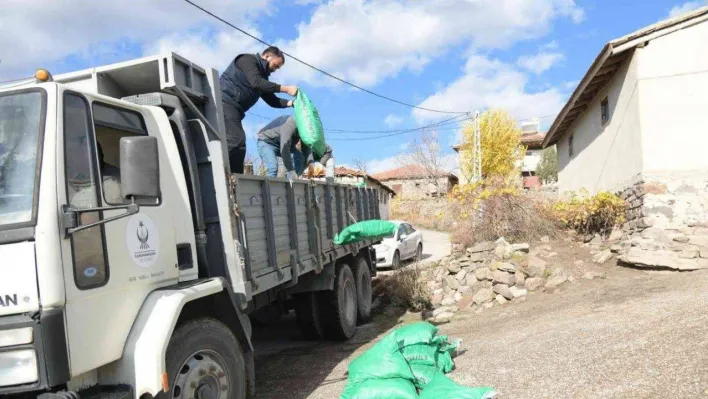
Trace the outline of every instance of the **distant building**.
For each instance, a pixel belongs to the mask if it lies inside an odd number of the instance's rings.
[[[415,165],[410,165],[397,168],[378,173],[372,176],[391,187],[398,195],[408,197],[435,197],[445,195],[451,190],[453,186],[458,184],[458,177],[448,172],[442,171],[436,171],[433,177],[423,166]]]
[[[392,188],[373,177],[367,174],[362,171],[342,166],[335,167],[335,181],[336,183],[360,186],[362,184],[368,187],[380,189],[380,197],[379,199],[381,218],[385,220],[388,219],[388,205],[390,198],[396,195],[396,193]],[[324,171],[322,171],[314,178],[320,180],[325,180]]]

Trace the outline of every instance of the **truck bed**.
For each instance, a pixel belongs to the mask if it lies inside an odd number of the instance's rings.
[[[380,218],[380,193],[378,189],[317,181],[296,180],[291,183],[284,179],[234,174],[231,179],[231,189],[235,200],[234,209],[239,225],[239,238],[243,247],[242,255],[247,278],[251,283],[254,295],[284,283],[296,284],[299,277],[308,273],[321,271],[324,266],[344,256],[357,253],[361,248],[374,244],[375,240],[367,240],[343,246],[334,245],[333,240],[336,234],[355,222]]]

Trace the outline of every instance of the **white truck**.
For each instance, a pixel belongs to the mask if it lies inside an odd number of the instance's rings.
[[[295,310],[302,333],[309,339],[349,339],[371,316],[371,279],[375,274],[374,239],[342,246],[332,244],[334,235],[355,221],[379,218],[385,194],[374,189],[329,183],[231,174],[225,158],[224,124],[217,70],[201,68],[174,52],[52,77],[47,70],[39,69],[33,79],[0,88],[0,397],[63,398],[249,398],[254,392],[254,355],[251,340],[251,318],[265,309]]]

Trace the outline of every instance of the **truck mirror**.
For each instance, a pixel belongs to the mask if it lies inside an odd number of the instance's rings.
[[[120,140],[120,160],[121,188],[123,197],[128,200],[151,199],[159,200],[160,196],[160,179],[157,138],[148,136],[140,136],[138,137],[122,137]]]

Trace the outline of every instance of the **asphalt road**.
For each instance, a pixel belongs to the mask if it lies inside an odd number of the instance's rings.
[[[451,243],[449,238],[449,234],[429,230],[417,229],[423,234],[423,257],[422,264],[431,263],[439,260],[451,254]],[[386,274],[393,271],[389,268],[379,268],[380,273]],[[403,263],[403,267],[412,265],[414,261],[407,261]]]

